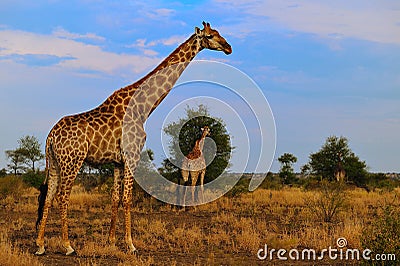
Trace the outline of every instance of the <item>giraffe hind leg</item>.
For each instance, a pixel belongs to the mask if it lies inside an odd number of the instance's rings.
[[[67,158],[63,161],[64,167],[65,165],[64,171],[60,171],[61,180],[61,184],[58,197],[61,217],[62,246],[67,250],[66,255],[70,255],[75,253],[75,250],[71,246],[68,236],[68,226],[67,211],[71,192],[74,181],[77,175],[79,170],[83,164],[84,158],[79,158],[75,157],[76,159],[73,163],[69,162]]]
[[[47,178],[48,182],[46,185],[42,185],[41,189],[42,189],[41,193],[39,196],[39,202],[44,199],[43,209],[41,210],[40,202],[39,203],[39,207],[38,214],[38,218],[36,226],[37,226],[38,234],[36,241],[37,247],[38,245],[38,249],[34,255],[42,255],[45,253],[44,240],[45,227],[47,222],[49,211],[51,207],[58,188],[59,182],[57,167],[53,160],[49,159],[49,163],[48,176]]]

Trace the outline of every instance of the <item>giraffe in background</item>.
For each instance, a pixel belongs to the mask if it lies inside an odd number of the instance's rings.
[[[192,150],[183,160],[181,171],[182,178],[185,183],[189,180],[189,174],[191,178],[191,185],[192,199],[193,203],[195,202],[194,195],[195,187],[200,174],[200,186],[202,197],[202,202],[204,202],[204,190],[203,186],[204,182],[204,178],[206,171],[206,164],[203,153],[204,143],[205,138],[210,134],[210,130],[208,126],[203,127],[205,128],[201,128],[202,132],[200,139],[196,140],[195,144]],[[187,188],[186,186],[183,198],[183,206],[185,206],[185,201]]]
[[[195,26],[195,33],[176,49],[153,70],[149,74],[132,84],[116,91],[99,106],[92,110],[83,113],[67,116],[58,121],[51,130],[46,141],[46,178],[40,190],[37,226],[38,232],[36,243],[38,247],[37,255],[45,254],[44,235],[50,207],[55,197],[59,204],[61,219],[62,245],[66,250],[66,256],[74,253],[68,237],[67,209],[71,191],[76,176],[84,161],[90,164],[114,163],[114,182],[112,196],[111,224],[109,234],[109,240],[111,244],[115,244],[117,215],[120,201],[122,196],[125,225],[125,241],[131,253],[136,250],[133,244],[131,234],[131,215],[130,208],[132,196],[133,177],[146,137],[143,125],[147,118],[168,94],[179,77],[194,57],[203,49],[222,51],[226,54],[232,53],[231,47],[222,36],[207,23],[203,22],[203,30]]]
[[[343,166],[342,161],[342,155],[339,151],[338,156],[338,161],[337,165],[335,169],[335,177],[338,182],[342,182],[345,181],[346,173],[346,172]]]

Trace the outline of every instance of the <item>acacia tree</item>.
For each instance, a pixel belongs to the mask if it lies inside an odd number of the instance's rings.
[[[16,174],[20,173],[20,171],[26,172],[27,169],[31,169],[35,173],[35,164],[39,161],[43,160],[45,156],[44,155],[41,150],[41,144],[38,139],[34,136],[23,136],[18,141],[19,146],[14,150],[9,150],[5,152],[7,157],[9,161],[8,168],[12,170]]]
[[[18,140],[19,146],[18,150],[19,149],[22,153],[26,160],[30,165],[31,170],[35,173],[35,163],[44,159],[45,157],[41,150],[41,144],[38,139],[34,136],[30,136],[28,135],[23,137]]]
[[[336,169],[340,161],[346,173],[347,179],[359,186],[365,186],[365,184],[367,173],[366,169],[367,167],[365,161],[361,161],[351,150],[348,145],[348,140],[344,137],[330,136],[318,152],[309,155],[310,160],[308,164],[311,174],[319,176],[324,179],[331,181],[334,179]]]
[[[169,145],[169,149],[171,157],[164,160],[161,168],[159,169],[160,173],[170,180],[178,180],[180,176],[180,166],[184,156],[190,152],[194,146],[197,139],[199,139],[201,135],[201,128],[207,125],[210,129],[211,135],[209,136],[215,143],[217,149],[215,156],[210,164],[206,167],[205,183],[217,178],[224,170],[230,166],[229,161],[232,148],[229,135],[226,130],[224,122],[219,118],[211,117],[208,110],[207,106],[201,104],[194,108],[186,107],[186,117],[181,118],[177,121],[169,124],[164,128],[164,132],[171,137],[171,141]],[[206,160],[212,157],[214,150],[206,144],[203,151]]]
[[[7,165],[7,166],[14,174],[15,175],[19,174],[20,172],[25,170],[25,166],[24,165],[26,162],[26,156],[25,158],[23,151],[20,149],[18,148],[14,150],[9,150],[5,151],[6,157],[8,158],[9,162]]]
[[[295,180],[295,176],[294,171],[292,165],[297,162],[297,156],[296,158],[293,154],[287,153],[285,153],[279,157],[278,160],[281,164],[281,168],[279,174],[285,184],[289,184],[294,182]]]

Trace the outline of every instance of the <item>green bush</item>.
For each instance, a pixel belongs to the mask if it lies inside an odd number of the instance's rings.
[[[30,171],[22,175],[22,178],[25,183],[30,186],[37,188],[41,187],[40,186],[43,182],[45,178],[45,173],[43,172],[38,172]]]
[[[0,178],[0,199],[4,199],[8,196],[10,196],[14,198],[19,198],[22,194],[22,192],[25,187],[25,185],[21,177],[12,175],[11,175],[4,177]]]
[[[395,254],[397,262],[400,258],[400,207],[398,206],[387,205],[383,207],[383,214],[375,220],[368,226],[365,227],[361,236],[361,241],[363,249],[369,249],[373,252],[371,257],[373,257],[373,254]],[[380,261],[379,263],[375,261],[369,261],[370,264],[375,265],[398,265],[396,261]]]
[[[282,180],[279,176],[278,174],[274,174],[270,172],[268,172],[266,177],[260,185],[260,188],[266,189],[279,190],[283,188],[283,184]]]
[[[382,173],[369,173],[368,175],[367,184],[370,188],[374,190],[377,189],[385,191],[393,191],[395,188],[400,186],[400,180],[393,179],[387,176],[386,174]]]
[[[4,168],[0,170],[0,177],[3,177],[7,175],[7,172],[5,168]]]
[[[248,193],[248,188],[250,180],[242,177],[235,185],[231,190],[226,193],[226,196],[231,198],[238,197],[242,194],[244,193]]]

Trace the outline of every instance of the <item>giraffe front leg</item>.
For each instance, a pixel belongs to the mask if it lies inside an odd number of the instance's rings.
[[[178,193],[177,197],[178,196],[177,200],[178,204],[182,206],[184,211],[185,207],[185,201],[187,189],[187,185],[189,177],[189,171],[183,168],[186,166],[182,166],[181,175],[182,175],[182,179],[184,187],[182,190],[183,190],[183,196],[179,193]],[[179,189],[179,188],[180,187],[176,188]],[[179,192],[181,191],[177,191]]]
[[[204,185],[203,187],[205,174],[205,169],[203,169],[200,175],[200,182],[201,198],[201,203],[204,203],[205,202],[204,193]]]
[[[134,253],[136,252],[136,249],[133,244],[131,232],[131,212],[132,196],[133,180],[133,176],[127,166],[125,166],[124,172],[124,176],[123,205],[124,209],[125,227],[125,241],[128,248],[129,252]]]
[[[123,155],[124,166],[123,193],[123,204],[125,223],[125,241],[127,245],[128,249],[131,253],[135,253],[136,249],[133,244],[131,232],[131,206],[132,202],[133,176],[140,159],[140,153],[143,148],[146,138],[146,134],[141,123],[138,127],[138,121],[131,123],[131,122],[136,120],[130,120],[126,118],[130,116],[125,115],[124,119],[130,121],[124,127],[126,133],[124,134],[122,139]]]
[[[114,246],[116,241],[116,225],[118,213],[119,203],[120,205],[120,199],[122,188],[121,172],[124,171],[119,167],[115,166],[114,171],[114,180],[112,196],[112,206],[111,221],[109,235],[109,241],[112,246]]]
[[[184,190],[182,202],[182,208],[183,206],[182,210],[185,210],[186,205],[186,201],[187,189],[188,188],[186,184],[188,182],[185,182],[185,185],[183,190]]]
[[[192,181],[191,187],[192,197],[192,202],[196,210],[196,205],[195,194],[196,184],[198,179],[199,173],[198,171],[194,171],[191,173]]]

